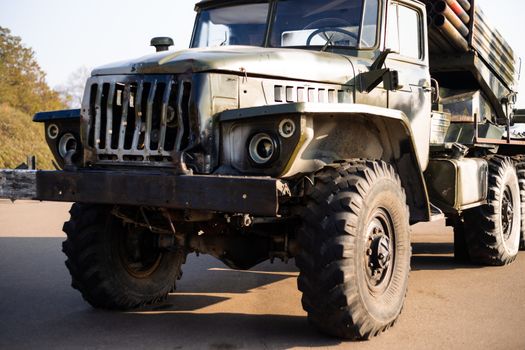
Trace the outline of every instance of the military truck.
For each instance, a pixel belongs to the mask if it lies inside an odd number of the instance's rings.
[[[86,86],[81,110],[38,113],[33,120],[45,124],[46,137],[59,171],[3,170],[0,174],[0,196],[6,198],[73,202],[70,220],[63,225],[68,239],[62,244],[73,285],[94,308],[126,310],[161,301],[174,289],[188,253],[208,253],[234,269],[248,269],[265,260],[294,258],[299,271],[298,285],[309,321],[321,331],[341,338],[372,338],[392,326],[401,312],[407,290],[411,254],[410,225],[445,218],[454,229],[455,257],[481,265],[504,265],[513,262],[524,242],[525,218],[525,142],[513,127],[525,118],[514,110],[519,67],[513,51],[498,32],[490,26],[474,0],[423,1],[411,0],[205,0],[196,5],[197,16],[189,50],[168,51],[173,41],[165,36],[151,40],[158,52],[148,56],[95,69]]]

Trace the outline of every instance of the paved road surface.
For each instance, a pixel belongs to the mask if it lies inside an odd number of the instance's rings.
[[[63,204],[0,201],[0,349],[66,349],[89,348],[114,349],[210,349],[225,350],[248,349],[298,349],[302,348],[339,349],[525,349],[525,253],[521,254],[513,265],[502,268],[484,268],[459,265],[452,260],[451,231],[441,223],[420,225],[414,228],[414,254],[408,296],[404,312],[396,326],[383,335],[368,342],[344,342],[320,335],[308,326],[296,286],[297,271],[292,264],[263,264],[247,272],[233,272],[209,257],[189,257],[178,291],[170,297],[167,303],[157,307],[126,313],[97,311],[89,307],[69,285],[69,276],[65,268],[61,251],[61,224],[67,217],[68,206]]]

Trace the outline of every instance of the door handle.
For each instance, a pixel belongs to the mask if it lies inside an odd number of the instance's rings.
[[[426,92],[432,92],[432,87],[430,83],[426,82],[420,87]]]

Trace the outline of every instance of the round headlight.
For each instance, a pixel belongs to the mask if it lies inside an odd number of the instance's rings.
[[[265,133],[260,133],[253,136],[249,144],[249,154],[251,158],[255,163],[260,164],[265,164],[271,161],[276,152],[276,144],[272,137]]]
[[[47,136],[50,137],[48,138],[53,140],[56,139],[58,136],[60,131],[58,126],[55,124],[50,124],[47,129]]]
[[[289,138],[292,137],[295,132],[296,128],[296,126],[293,120],[289,119],[285,119],[280,122],[279,127],[279,132],[281,136],[285,138]]]

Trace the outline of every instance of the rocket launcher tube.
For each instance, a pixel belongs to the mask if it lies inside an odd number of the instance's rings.
[[[431,43],[430,47],[431,46],[434,45],[433,47],[441,52],[450,53],[454,53],[456,50],[454,46],[453,46],[444,38],[442,33],[438,30],[433,28],[428,31],[429,39]],[[431,20],[430,23],[432,22]],[[431,49],[432,51],[432,46]]]
[[[445,37],[453,46],[462,51],[466,52],[470,49],[467,41],[461,34],[447,19],[444,15],[437,15],[434,19],[433,24],[442,32]]]
[[[453,12],[467,25],[468,25],[470,21],[470,17],[466,11],[463,8],[457,1],[458,0],[446,0],[447,3]]]
[[[462,21],[452,10],[445,1],[439,1],[435,4],[434,9],[435,13],[444,15],[451,24],[465,37],[467,37],[469,33],[469,29],[467,27]]]
[[[463,7],[463,8],[467,13],[471,8],[471,3],[467,0],[457,0],[459,4]]]

